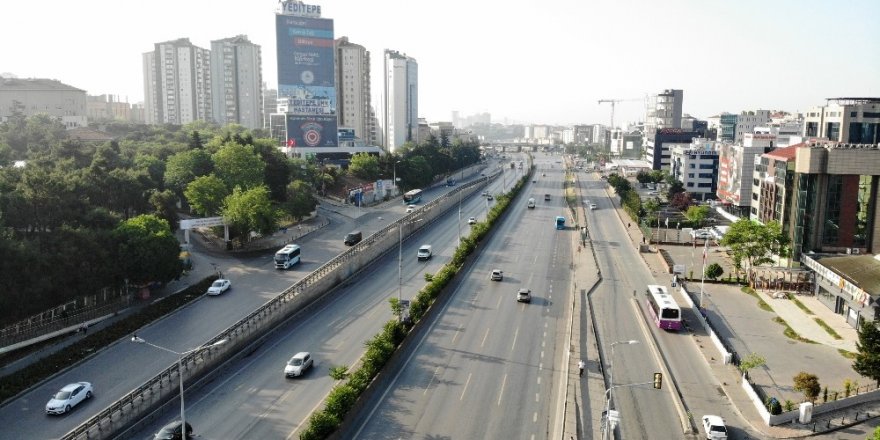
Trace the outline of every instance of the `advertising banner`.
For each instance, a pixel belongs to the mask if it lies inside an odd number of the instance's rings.
[[[337,120],[336,116],[314,116],[287,114],[287,132],[288,142],[292,142],[296,147],[337,147]]]

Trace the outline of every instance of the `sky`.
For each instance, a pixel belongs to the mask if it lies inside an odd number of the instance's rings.
[[[701,119],[724,112],[763,109],[803,112],[834,97],[880,97],[880,0],[757,0],[715,1],[695,0],[545,0],[538,2],[486,0],[427,2],[408,0],[318,0],[305,3],[321,5],[322,18],[333,18],[336,38],[343,36],[371,51],[373,106],[379,108],[382,91],[382,55],[385,49],[396,50],[416,59],[419,71],[418,114],[430,122],[449,121],[454,110],[465,116],[489,111],[493,122],[566,125],[610,122],[610,104],[598,104],[598,99],[625,99],[615,106],[615,125],[644,119],[644,97],[668,89],[684,89],[683,111]],[[142,55],[157,43],[186,37],[197,46],[209,49],[211,41],[243,34],[262,47],[264,81],[272,88],[278,86],[274,19],[276,0],[151,1],[89,0],[56,3],[21,0],[4,0],[0,20],[0,75],[56,79],[93,95],[111,94],[133,103],[143,101]]]

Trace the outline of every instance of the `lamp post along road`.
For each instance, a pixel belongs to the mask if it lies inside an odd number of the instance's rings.
[[[131,342],[145,344],[158,349],[174,354],[178,356],[178,372],[179,382],[180,404],[181,428],[181,438],[187,438],[185,417],[184,396],[183,373],[182,359],[188,354],[215,347],[226,343],[228,339],[222,339],[210,345],[200,347],[190,350],[182,352],[178,352],[149,342],[139,337],[135,334],[131,339]]]
[[[609,369],[609,387],[606,392],[605,415],[605,420],[603,432],[603,439],[609,437],[610,425],[610,419],[609,415],[611,399],[611,391],[614,387],[613,378],[614,347],[621,344],[628,345],[638,344],[640,342],[636,340],[628,340],[626,341],[619,341],[613,342],[610,346],[610,353],[608,371]]]
[[[399,242],[398,265],[398,305],[402,299],[402,229],[405,224],[411,224],[419,222],[424,219],[417,219],[412,221],[407,222],[401,221],[398,228],[399,232]],[[402,315],[398,318],[402,320]]]

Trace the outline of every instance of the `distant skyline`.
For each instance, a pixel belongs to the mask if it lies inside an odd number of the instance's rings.
[[[452,110],[464,117],[489,111],[493,121],[559,125],[610,123],[610,104],[597,104],[598,99],[637,99],[671,88],[684,90],[683,111],[701,119],[723,112],[763,109],[802,112],[833,97],[880,97],[880,0],[855,0],[843,2],[804,0],[713,2],[680,0],[652,1],[600,1],[553,0],[532,3],[491,0],[415,4],[401,0],[304,2],[321,6],[323,18],[333,18],[336,38],[344,36],[371,51],[373,107],[381,112],[383,50],[392,49],[417,59],[419,67],[419,116],[431,121],[451,121]],[[262,48],[263,80],[272,88],[278,87],[274,19],[277,1],[216,0],[207,2],[157,0],[140,4],[115,0],[85,0],[79,3],[9,2],[0,17],[0,40],[4,41],[0,70],[25,78],[50,78],[84,90],[90,95],[111,94],[133,103],[143,101],[142,53],[152,51],[155,43],[184,38],[207,50],[211,41],[243,34]],[[644,118],[644,104],[639,100],[616,104],[615,125]]]

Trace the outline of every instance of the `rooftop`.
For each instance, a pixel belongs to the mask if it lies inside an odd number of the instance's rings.
[[[825,257],[820,259],[820,263],[851,283],[857,286],[869,294],[873,297],[880,297],[880,262],[874,255],[861,255],[857,256]]]
[[[11,91],[65,91],[75,91],[84,92],[86,91],[61,83],[59,80],[39,78],[9,78],[0,76],[0,90]]]

